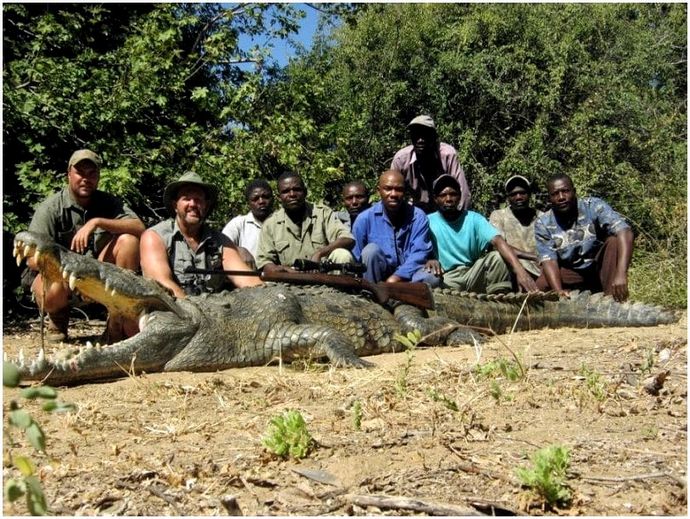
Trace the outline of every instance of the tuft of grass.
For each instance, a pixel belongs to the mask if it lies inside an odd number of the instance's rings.
[[[522,373],[518,364],[514,361],[508,360],[504,358],[499,358],[499,359],[487,362],[483,364],[477,364],[474,368],[475,373],[484,378],[496,377],[500,374],[505,378],[513,382],[522,378]]]
[[[572,495],[567,483],[567,472],[570,462],[569,450],[563,446],[553,445],[536,451],[530,458],[533,467],[527,468],[517,468],[516,472],[523,486],[530,488],[546,504],[550,506],[559,505],[568,505],[572,499]]]
[[[432,388],[427,391],[427,395],[433,400],[442,404],[451,411],[458,412],[459,408],[456,401],[449,398],[444,394],[439,392],[435,389]]]
[[[656,244],[655,250],[651,251],[639,249],[636,245],[633,259],[628,275],[629,280],[630,298],[635,301],[643,301],[650,304],[657,304],[668,307],[679,308],[685,308],[687,304],[687,251],[684,243],[670,248],[662,244]]]
[[[274,417],[270,420],[267,432],[262,440],[262,444],[268,449],[275,454],[282,457],[291,457],[296,459],[300,459],[307,456],[314,446],[314,442],[307,428],[305,420],[299,411],[295,410],[288,410],[280,416]]]
[[[394,335],[394,339],[401,343],[405,347],[406,355],[406,360],[396,378],[395,385],[396,393],[402,397],[407,393],[408,385],[408,377],[413,364],[415,350],[422,338],[421,333],[417,329],[404,336],[399,334]]]
[[[606,384],[603,382],[599,373],[586,367],[585,365],[582,365],[580,369],[579,374],[585,378],[585,383],[590,394],[598,401],[604,401],[608,395]]]
[[[361,403],[358,399],[353,403],[352,410],[352,417],[354,429],[358,431],[361,430],[361,425],[363,414]]]

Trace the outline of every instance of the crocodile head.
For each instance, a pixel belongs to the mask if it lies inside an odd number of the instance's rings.
[[[18,363],[23,380],[43,380],[55,384],[122,376],[131,370],[142,371],[161,371],[167,362],[181,351],[198,331],[201,324],[198,308],[183,300],[176,300],[157,283],[110,264],[74,253],[55,243],[47,236],[28,232],[19,232],[15,238],[13,253],[18,263],[27,258],[33,258],[43,278],[47,288],[54,283],[64,283],[84,297],[105,305],[111,314],[120,314],[139,323],[139,333],[128,339],[103,348],[89,344],[80,348],[63,350],[57,358],[47,359],[42,352],[31,362],[25,362],[21,353]]]

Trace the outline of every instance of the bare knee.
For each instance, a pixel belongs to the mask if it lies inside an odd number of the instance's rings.
[[[43,311],[53,313],[68,307],[71,294],[70,290],[64,283],[56,282],[46,286],[43,279],[42,275],[38,274],[32,284],[31,289],[38,305]]]
[[[140,263],[139,246],[139,238],[130,234],[122,234],[115,237],[112,253],[112,261],[109,261],[120,267],[135,271],[139,270]]]

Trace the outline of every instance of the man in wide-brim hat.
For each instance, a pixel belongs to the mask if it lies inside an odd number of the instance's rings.
[[[196,172],[186,172],[178,180],[166,185],[163,198],[166,206],[173,216],[145,231],[141,238],[141,263],[143,275],[155,280],[168,289],[177,297],[221,291],[229,279],[236,288],[263,284],[259,277],[247,276],[229,276],[209,274],[194,274],[185,271],[190,267],[205,270],[250,270],[238,254],[236,246],[221,232],[206,225],[205,221],[217,201],[217,189],[214,185],[205,183]]]

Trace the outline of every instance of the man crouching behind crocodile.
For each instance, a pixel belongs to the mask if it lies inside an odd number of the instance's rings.
[[[603,294],[571,293],[570,298],[559,299],[556,294],[526,294],[477,295],[446,289],[434,291],[435,316],[429,316],[409,305],[397,305],[394,317],[387,309],[365,298],[344,293],[325,287],[302,287],[279,284],[269,284],[213,294],[175,298],[158,283],[112,265],[76,254],[40,235],[22,231],[16,235],[14,253],[18,260],[26,258],[39,259],[44,277],[67,279],[74,290],[105,305],[109,311],[139,322],[139,334],[105,348],[87,346],[76,351],[60,352],[61,358],[47,360],[43,355],[28,365],[19,360],[22,380],[42,380],[53,385],[85,383],[100,379],[121,377],[130,373],[172,371],[215,371],[233,367],[260,366],[279,360],[289,362],[298,358],[327,359],[335,366],[365,366],[369,364],[358,357],[393,351],[398,347],[395,335],[417,329],[430,338],[429,344],[461,344],[473,339],[463,325],[490,328],[499,333],[508,329],[533,329],[548,326],[649,326],[678,321],[678,315],[660,308],[637,303],[618,303]]]
[[[210,275],[202,276],[184,272],[189,267],[207,270],[250,270],[242,260],[236,247],[224,234],[206,225],[205,220],[214,207],[217,197],[217,190],[215,185],[204,183],[199,175],[193,172],[186,172],[178,180],[167,185],[164,192],[164,203],[173,216],[145,231],[141,238],[140,252],[143,275],[156,281],[171,291],[174,296],[183,298],[187,295],[198,295],[203,292],[217,292],[222,290],[228,279],[237,287],[246,287],[262,285],[261,278],[249,276],[230,276]]]

